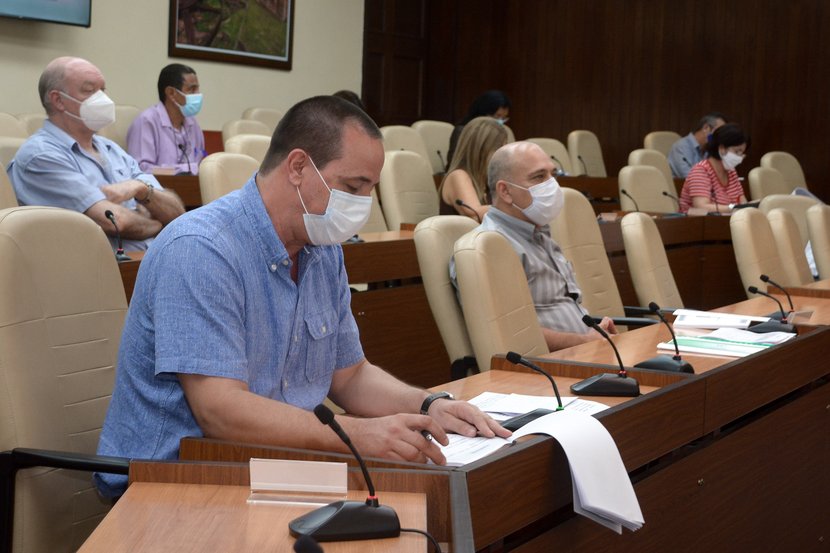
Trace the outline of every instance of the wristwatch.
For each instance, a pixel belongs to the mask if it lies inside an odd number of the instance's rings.
[[[441,391],[430,395],[426,398],[422,404],[420,410],[420,414],[427,415],[430,407],[433,402],[440,399],[444,399],[455,400],[454,396],[450,393],[445,391]]]

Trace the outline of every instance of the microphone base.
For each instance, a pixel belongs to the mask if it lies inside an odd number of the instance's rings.
[[[400,536],[400,524],[397,514],[391,507],[381,506],[375,507],[359,501],[338,501],[319,508],[293,520],[289,524],[290,534],[295,537],[308,536],[319,542],[380,539]]]
[[[527,413],[513,417],[502,422],[501,426],[513,432],[517,431],[523,426],[541,417],[554,412],[550,410],[541,408],[537,408]]]
[[[659,355],[655,357],[638,363],[633,366],[636,368],[640,368],[664,371],[669,372],[677,372],[694,374],[694,370],[690,363],[681,359],[677,359],[673,356],[667,355]]]
[[[116,261],[120,263],[120,262],[131,261],[131,258],[122,252],[118,252],[115,254],[116,260]]]
[[[784,332],[797,334],[797,330],[795,329],[794,325],[776,320],[772,320],[751,326],[747,330],[756,333],[779,332]]]
[[[574,384],[570,388],[571,392],[577,395],[617,397],[635,397],[640,396],[639,385],[636,379],[629,377],[622,377],[617,374],[603,373],[588,378],[584,380]]]

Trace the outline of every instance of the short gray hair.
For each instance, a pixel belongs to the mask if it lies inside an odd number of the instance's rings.
[[[38,84],[38,90],[41,102],[48,116],[55,112],[49,99],[49,93],[53,90],[63,90],[66,70],[66,63],[60,63],[55,60],[48,65],[41,75]]]
[[[511,174],[513,166],[511,153],[513,151],[509,144],[500,148],[492,155],[488,165],[488,185],[491,201],[494,201],[497,196],[496,186],[499,180],[507,180]]]

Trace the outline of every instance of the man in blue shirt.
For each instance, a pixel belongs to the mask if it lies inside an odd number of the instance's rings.
[[[354,234],[369,216],[372,188],[378,181],[384,158],[380,132],[372,120],[356,106],[329,95],[308,99],[291,108],[280,122],[259,172],[237,191],[177,219],[160,234],[143,261],[124,328],[113,396],[99,445],[99,453],[133,458],[176,459],[181,437],[196,436],[324,450],[347,452],[346,446],[309,411],[328,396],[352,416],[337,417],[363,455],[418,461],[445,462],[439,448],[423,434],[424,430],[446,445],[446,430],[466,435],[506,436],[510,434],[472,405],[406,385],[365,359],[350,306],[350,295],[340,242]],[[96,476],[100,491],[112,497],[123,492],[127,478],[100,474]]]
[[[712,112],[702,117],[693,131],[673,144],[668,156],[668,160],[674,178],[686,178],[690,169],[706,157],[706,146],[710,135],[718,128],[727,122],[726,116],[718,112]]]
[[[52,61],[41,75],[38,86],[41,100],[48,117],[41,129],[22,145],[9,167],[8,173],[20,205],[42,205],[66,208],[86,214],[102,227],[115,246],[116,229],[105,214],[112,211],[124,242],[125,250],[146,250],[150,240],[166,225],[185,210],[175,193],[164,190],[154,177],[141,171],[135,161],[115,143],[94,133],[114,121],[114,105],[104,92],[105,82],[100,70],[88,61],[79,58],[61,57]]]

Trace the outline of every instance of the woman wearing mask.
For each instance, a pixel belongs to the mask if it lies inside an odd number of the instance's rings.
[[[441,215],[458,214],[470,217],[480,222],[487,210],[490,202],[487,180],[487,169],[490,158],[496,150],[507,143],[507,133],[503,125],[491,117],[478,117],[468,123],[461,134],[456,154],[448,171],[438,190],[441,201],[440,210]],[[458,199],[464,204],[459,206]]]
[[[692,207],[706,210],[707,212],[730,213],[736,204],[746,203],[746,197],[735,168],[743,161],[750,139],[737,124],[726,124],[715,130],[707,145],[708,158],[694,165],[686,178],[680,197],[680,210],[685,213]]]
[[[504,124],[508,121],[511,104],[505,93],[499,90],[489,90],[475,99],[471,105],[466,115],[459,125],[455,127],[451,136],[446,162],[447,166],[447,173],[453,160],[460,136],[465,126],[474,119],[478,117],[485,116],[492,118],[500,123]]]

